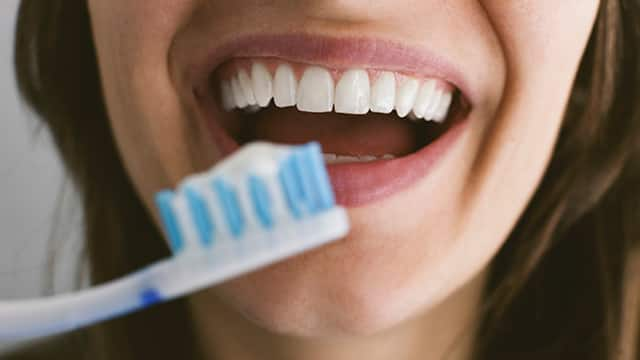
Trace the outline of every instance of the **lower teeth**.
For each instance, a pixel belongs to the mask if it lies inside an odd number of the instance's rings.
[[[326,164],[333,164],[356,163],[364,163],[376,161],[381,160],[390,160],[395,159],[395,156],[390,154],[386,154],[382,156],[365,155],[359,156],[343,155],[339,155],[335,154],[325,153],[324,158]]]

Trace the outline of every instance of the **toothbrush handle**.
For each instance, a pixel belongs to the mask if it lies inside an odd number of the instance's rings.
[[[0,302],[0,341],[11,341],[29,339],[64,332],[122,315],[208,287],[218,284],[233,277],[339,239],[347,234],[349,226],[345,209],[337,207],[310,218],[280,226],[267,235],[258,232],[246,234],[242,242],[229,244],[222,243],[206,251],[194,251],[160,261],[120,279],[78,292],[39,299]]]
[[[50,335],[76,329],[80,327],[128,313],[164,300],[153,288],[149,286],[156,273],[165,271],[171,264],[170,260],[163,260],[126,277],[76,293],[59,295],[40,299],[8,301],[0,301],[0,340],[16,341]]]

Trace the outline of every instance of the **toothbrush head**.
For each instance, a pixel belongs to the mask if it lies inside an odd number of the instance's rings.
[[[175,191],[163,190],[156,195],[156,203],[174,256],[197,253],[203,249],[210,249],[221,246],[232,246],[245,240],[279,232],[284,228],[293,228],[337,207],[319,143],[314,142],[298,146],[277,145],[259,142],[249,144],[208,172],[188,177],[180,183]],[[344,224],[340,224],[339,228],[345,228]]]

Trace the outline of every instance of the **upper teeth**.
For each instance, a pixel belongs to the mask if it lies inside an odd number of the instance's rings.
[[[381,71],[371,85],[369,71],[362,69],[351,69],[343,72],[336,86],[330,71],[320,66],[307,66],[298,82],[292,66],[286,63],[277,64],[273,76],[262,62],[251,62],[250,72],[242,68],[236,70],[231,80],[221,80],[221,91],[223,107],[227,110],[237,108],[255,110],[261,107],[267,107],[273,98],[276,107],[296,106],[299,111],[308,112],[329,112],[333,110],[338,113],[353,114],[365,114],[369,111],[379,113],[391,113],[394,109],[399,117],[408,117],[413,120],[421,119],[442,122],[447,117],[453,96],[450,87],[435,79],[418,79],[386,71]]]

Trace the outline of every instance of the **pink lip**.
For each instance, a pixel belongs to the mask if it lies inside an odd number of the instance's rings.
[[[433,142],[416,152],[407,156],[391,160],[385,160],[366,163],[353,163],[329,165],[328,169],[331,181],[336,197],[337,202],[342,205],[352,207],[365,205],[392,195],[410,186],[423,177],[427,175],[436,163],[445,155],[447,150],[451,148],[466,128],[467,120],[462,119],[454,124]]]
[[[363,38],[338,38],[305,34],[287,34],[283,35],[249,35],[227,43],[213,50],[203,62],[188,69],[187,78],[192,80],[194,93],[202,107],[200,111],[223,155],[227,156],[238,148],[238,144],[215,119],[223,115],[216,102],[210,94],[208,77],[218,65],[231,58],[238,57],[275,57],[294,62],[310,63],[336,69],[360,66],[440,78],[456,86],[471,107],[473,99],[461,73],[448,62],[426,50],[406,47],[399,43],[386,40]],[[410,186],[428,174],[433,167],[455,143],[466,128],[467,117],[453,119],[453,124],[433,142],[413,154],[396,159],[362,163],[328,165],[328,169],[338,203],[348,207],[362,206],[392,195]]]

